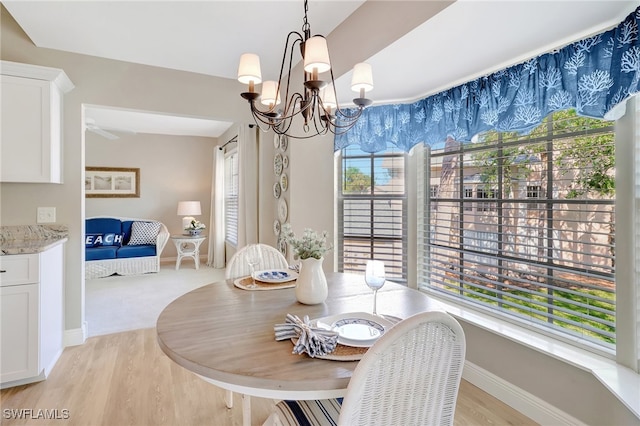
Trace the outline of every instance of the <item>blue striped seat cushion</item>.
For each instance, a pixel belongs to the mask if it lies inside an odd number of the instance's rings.
[[[342,402],[342,398],[336,399],[314,400],[304,401],[306,400],[297,401],[281,401],[276,405],[275,412],[279,417],[282,424],[287,425],[314,426],[320,426],[337,425],[339,415]]]

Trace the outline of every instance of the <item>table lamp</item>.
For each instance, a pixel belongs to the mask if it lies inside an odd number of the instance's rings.
[[[190,224],[192,220],[196,220],[193,216],[201,215],[201,205],[199,201],[180,201],[178,205],[177,214],[179,216],[183,216],[182,223],[183,229],[187,228]]]

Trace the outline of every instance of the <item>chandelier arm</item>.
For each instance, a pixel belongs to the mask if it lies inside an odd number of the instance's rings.
[[[299,93],[297,92],[292,95],[291,102],[287,105],[287,109],[283,112],[286,114],[280,117],[279,116],[279,120],[286,120],[291,119],[303,111],[309,108],[313,103],[308,103],[304,108],[300,108],[296,113],[295,107],[296,103],[294,99],[298,98],[302,101],[304,101],[304,97]],[[293,109],[290,111],[291,107]]]
[[[289,58],[289,71],[287,76],[285,97],[284,95],[285,105],[288,102],[290,85],[291,71],[293,61],[294,49],[297,43],[303,43],[304,39],[302,34],[301,34],[296,31],[291,31],[288,35],[285,44],[285,49],[283,55],[278,81],[278,90],[282,89],[282,78],[286,61],[291,36],[295,35],[297,38],[293,40],[290,47]]]
[[[259,129],[261,131],[264,133],[267,133],[271,127],[269,124],[263,121],[258,119],[256,115],[252,114],[254,121],[256,125]],[[266,129],[262,127],[261,123],[267,125]]]
[[[350,114],[346,113],[344,109],[343,109],[336,111],[336,118],[339,114],[341,118],[343,120],[349,121],[353,121],[358,120],[364,110],[364,108],[357,108],[356,112],[354,114]]]

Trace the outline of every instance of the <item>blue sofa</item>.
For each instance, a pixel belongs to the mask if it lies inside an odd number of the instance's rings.
[[[151,220],[130,218],[102,217],[86,218],[85,225],[85,278],[89,279],[109,276],[114,274],[125,275],[139,274],[160,271],[160,255],[169,238],[169,233],[165,225],[160,222]]]

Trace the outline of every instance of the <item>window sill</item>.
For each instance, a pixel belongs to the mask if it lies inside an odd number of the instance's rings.
[[[629,368],[625,367],[606,357],[596,354],[534,331],[467,308],[462,307],[428,293],[430,297],[436,299],[449,314],[459,319],[496,334],[573,366],[589,372],[593,375],[634,414],[640,419],[640,375]]]

